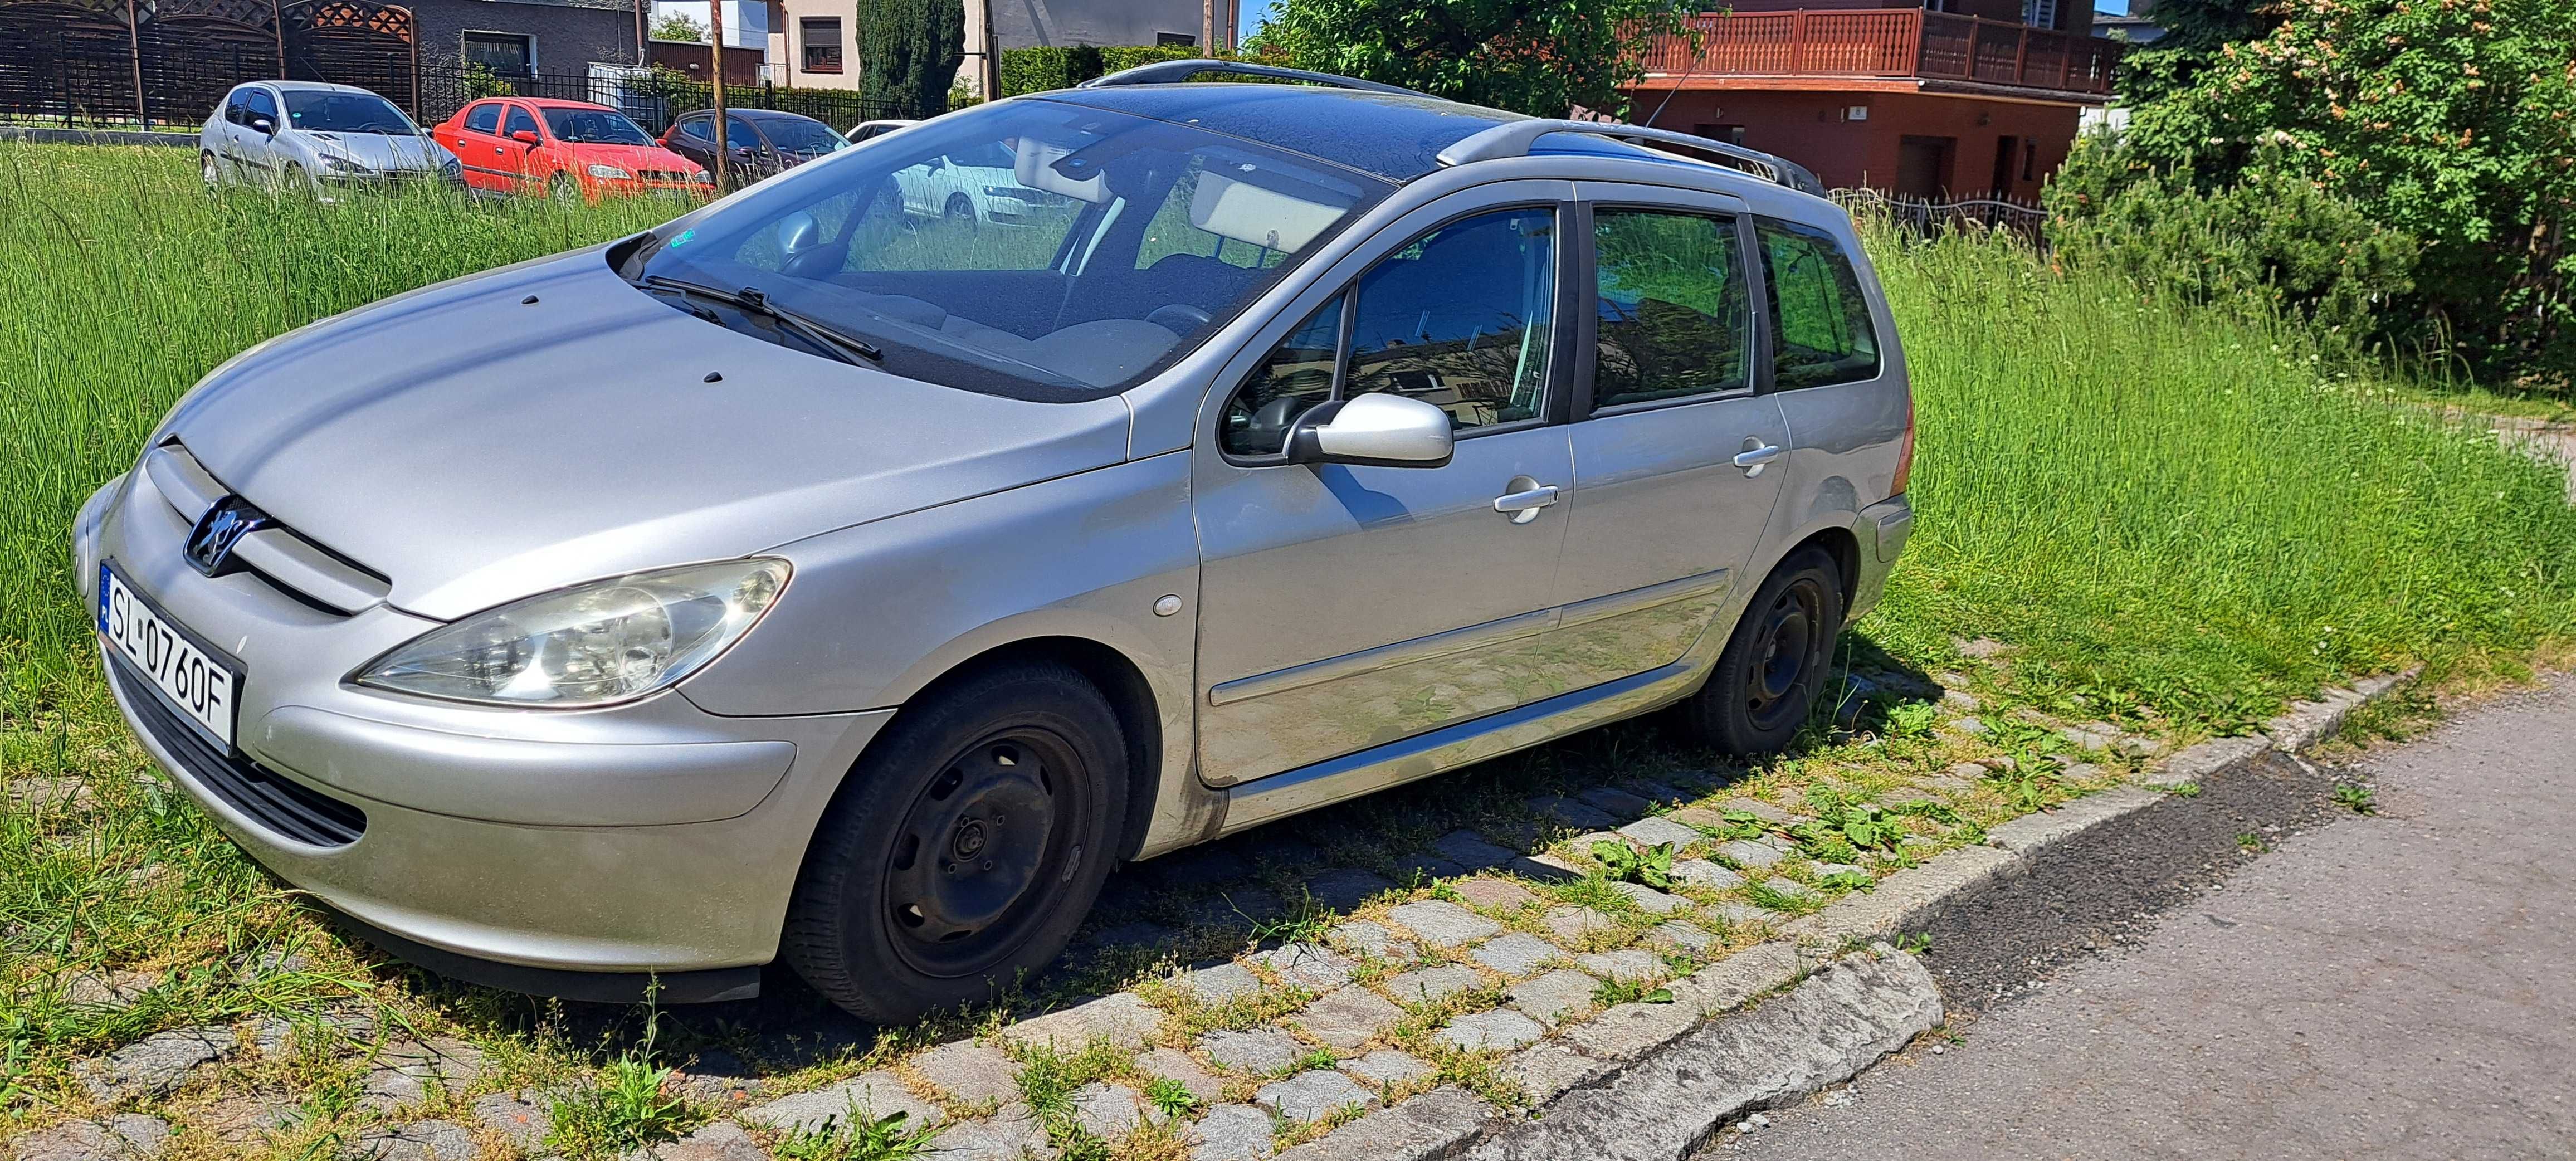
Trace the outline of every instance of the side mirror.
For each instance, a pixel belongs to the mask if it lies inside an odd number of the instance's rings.
[[[1450,462],[1455,446],[1449,415],[1433,405],[1411,397],[1384,393],[1370,393],[1337,403],[1327,403],[1310,409],[1293,424],[1286,445],[1287,462],[1308,464],[1331,463],[1395,467],[1440,467]]]
[[[782,217],[775,228],[777,244],[782,255],[791,259],[812,249],[822,240],[822,231],[816,218],[808,212],[796,211]]]
[[[510,134],[511,139],[517,142],[533,146],[541,143],[541,139],[534,130],[519,130]]]
[[[276,133],[276,127],[273,120],[264,116],[253,116],[249,122],[249,127],[255,131],[267,136],[273,137]]]

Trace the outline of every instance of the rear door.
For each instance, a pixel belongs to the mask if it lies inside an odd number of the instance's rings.
[[[510,172],[503,167],[508,154],[501,144],[499,131],[504,107],[499,101],[483,101],[469,107],[455,123],[458,127],[450,141],[442,142],[459,157],[468,186],[478,189],[499,192],[510,189]]]
[[[1579,421],[1571,425],[1577,493],[1560,582],[1563,654],[1589,684],[1676,662],[1758,578],[1745,575],[1781,492],[1791,435],[1780,408],[1764,387],[1750,216],[1741,201],[1721,195],[1648,186],[1585,182],[1579,188],[1583,248],[1575,399]]]
[[[711,114],[690,114],[675,122],[664,138],[665,147],[711,173],[715,170]]]

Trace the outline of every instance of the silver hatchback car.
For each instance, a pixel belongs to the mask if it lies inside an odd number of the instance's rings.
[[[388,100],[364,88],[320,82],[273,80],[236,85],[200,129],[201,176],[210,189],[236,183],[330,198],[336,191],[424,182],[462,187],[460,161]]]
[[[404,294],[259,344],[208,375],[79,515],[75,546],[116,698],[152,754],[249,852],[394,953],[455,977],[576,998],[738,999],[777,958],[855,1014],[885,1021],[980,998],[1060,953],[1113,867],[1663,707],[1729,751],[1778,749],[1810,715],[1838,628],[1873,605],[1908,533],[1912,406],[1894,326],[1847,217],[1782,160],[1661,130],[1523,118],[1354,82],[1154,84],[1122,74],[1084,88],[992,103],[869,141],[628,239]],[[1006,150],[1009,227],[905,212],[905,176]]]

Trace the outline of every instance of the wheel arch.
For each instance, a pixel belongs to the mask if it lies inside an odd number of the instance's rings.
[[[1121,650],[1094,638],[1056,634],[1018,638],[985,648],[950,665],[905,697],[907,703],[937,697],[965,677],[994,668],[1020,664],[1061,664],[1077,672],[1102,692],[1117,716],[1127,747],[1129,794],[1123,817],[1118,822],[1120,860],[1133,858],[1146,837],[1162,787],[1166,743],[1162,706],[1141,666]],[[853,761],[854,770],[880,742],[873,739]]]

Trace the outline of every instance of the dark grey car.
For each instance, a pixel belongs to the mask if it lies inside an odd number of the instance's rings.
[[[1539,120],[1357,84],[1131,84],[1132,75],[947,115],[818,160],[636,237],[409,293],[266,342],[208,375],[81,514],[75,540],[117,698],[154,755],[254,856],[424,965],[499,985],[601,999],[638,994],[650,972],[669,1001],[748,995],[776,957],[855,1013],[887,1020],[982,997],[1058,954],[1112,867],[1669,705],[1713,744],[1750,754],[1783,746],[1810,714],[1838,628],[1874,605],[1910,526],[1911,399],[1893,324],[1846,216],[1785,161],[1663,131]],[[1009,225],[906,211],[905,180],[1000,152],[1009,156]]]

